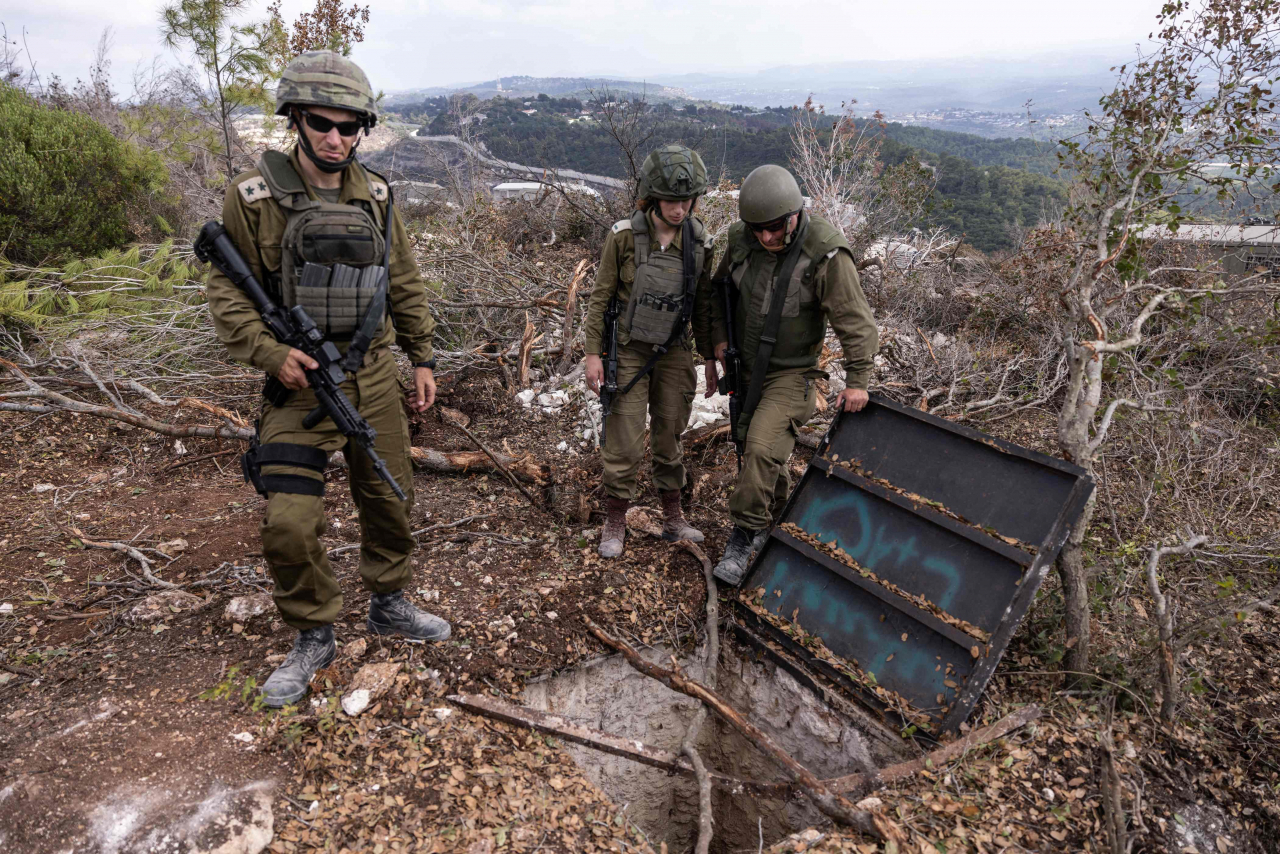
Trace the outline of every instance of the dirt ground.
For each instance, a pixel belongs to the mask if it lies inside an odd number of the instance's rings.
[[[452,621],[454,635],[444,644],[415,646],[365,635],[366,600],[352,549],[332,559],[347,598],[338,629],[340,658],[313,682],[314,694],[290,714],[268,713],[253,702],[257,687],[292,643],[293,633],[270,612],[242,622],[223,614],[231,598],[270,591],[256,535],[263,501],[241,481],[233,443],[184,439],[185,455],[155,433],[68,415],[0,419],[0,849],[23,852],[212,850],[229,841],[268,843],[271,851],[657,851],[609,798],[589,783],[556,740],[456,710],[442,698],[459,690],[517,699],[525,680],[603,653],[581,626],[584,615],[638,644],[688,645],[704,619],[702,571],[691,557],[658,541],[632,535],[624,559],[606,563],[596,557],[598,459],[579,444],[575,406],[550,415],[523,408],[493,381],[474,378],[447,385],[441,402],[470,416],[473,430],[491,448],[551,465],[555,484],[534,506],[500,476],[416,476],[415,529],[471,519],[421,536],[410,598]],[[1227,650],[1209,643],[1191,653],[1213,662],[1211,684],[1194,698],[1193,725],[1172,733],[1155,726],[1140,697],[1113,712],[1094,696],[1073,690],[1039,661],[1044,638],[1058,630],[1054,596],[1046,590],[1013,644],[973,725],[1034,700],[1046,709],[1037,725],[878,795],[921,851],[1102,850],[1099,730],[1112,719],[1118,770],[1127,781],[1125,809],[1173,851],[1269,851],[1280,836],[1277,718],[1280,684],[1271,664],[1280,634],[1280,617],[1263,609],[1249,617]],[[709,533],[708,553],[719,553],[727,531],[725,503],[733,472],[732,451],[722,445],[696,450],[686,508],[692,522]],[[169,554],[156,562],[157,577],[198,597],[161,599],[157,613],[133,616],[135,606],[159,592],[140,579],[138,564],[118,551],[84,546],[84,540],[120,542]],[[337,705],[362,664],[399,663],[392,691],[356,718]],[[342,469],[329,470],[327,547],[337,548],[359,540]],[[473,450],[465,436],[430,413],[413,421],[414,444],[444,450]],[[868,840],[820,829],[777,850],[880,850]],[[1011,426],[1005,437],[1043,447],[1048,427]],[[641,502],[658,507],[651,487]]]

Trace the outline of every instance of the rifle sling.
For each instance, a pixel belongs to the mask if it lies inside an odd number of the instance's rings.
[[[682,228],[682,261],[684,285],[684,293],[680,316],[665,344],[655,346],[654,353],[646,362],[638,373],[617,394],[618,398],[624,395],[653,369],[657,362],[681,336],[690,321],[695,301],[695,295],[697,286],[696,265],[694,254],[694,237],[691,221],[685,218]]]
[[[770,306],[752,367],[750,383],[739,419],[749,420],[762,397],[765,378],[775,345],[791,277],[802,254],[801,248],[807,229],[808,221],[806,216],[793,237],[789,250],[777,266],[772,290]],[[728,322],[734,322],[731,317]]]

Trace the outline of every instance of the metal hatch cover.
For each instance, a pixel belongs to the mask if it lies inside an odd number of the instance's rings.
[[[1094,488],[1082,468],[873,395],[862,413],[842,413],[833,424],[744,579],[738,609],[747,627],[834,681],[899,728],[912,724],[934,736],[957,729],[973,710],[1017,626]]]

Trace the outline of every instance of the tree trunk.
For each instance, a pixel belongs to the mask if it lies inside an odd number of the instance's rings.
[[[1083,557],[1083,542],[1095,508],[1094,499],[1091,497],[1069,535],[1057,560],[1057,567],[1062,583],[1065,611],[1066,652],[1065,659],[1066,669],[1082,673],[1089,673],[1090,611],[1088,576]]]

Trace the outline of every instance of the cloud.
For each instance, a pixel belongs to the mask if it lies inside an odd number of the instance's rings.
[[[1150,33],[1161,0],[1075,0],[1070,13],[1024,0],[910,0],[898,3],[827,0],[630,0],[626,3],[573,0],[522,3],[515,0],[381,0],[373,4],[365,41],[353,53],[379,87],[390,90],[487,79],[502,75],[575,76],[614,75],[653,80],[695,71],[737,71],[813,63],[1031,53],[1088,42],[1133,43]],[[51,0],[22,6],[22,18],[4,15],[11,35],[25,26],[39,70],[72,79],[86,74],[99,35],[106,25],[114,28],[113,69],[120,86],[136,65],[170,53],[158,42],[158,0],[121,0],[93,5],[80,0]],[[286,0],[283,13],[290,20],[313,5],[312,0]],[[267,0],[257,0],[248,18],[263,18]]]

